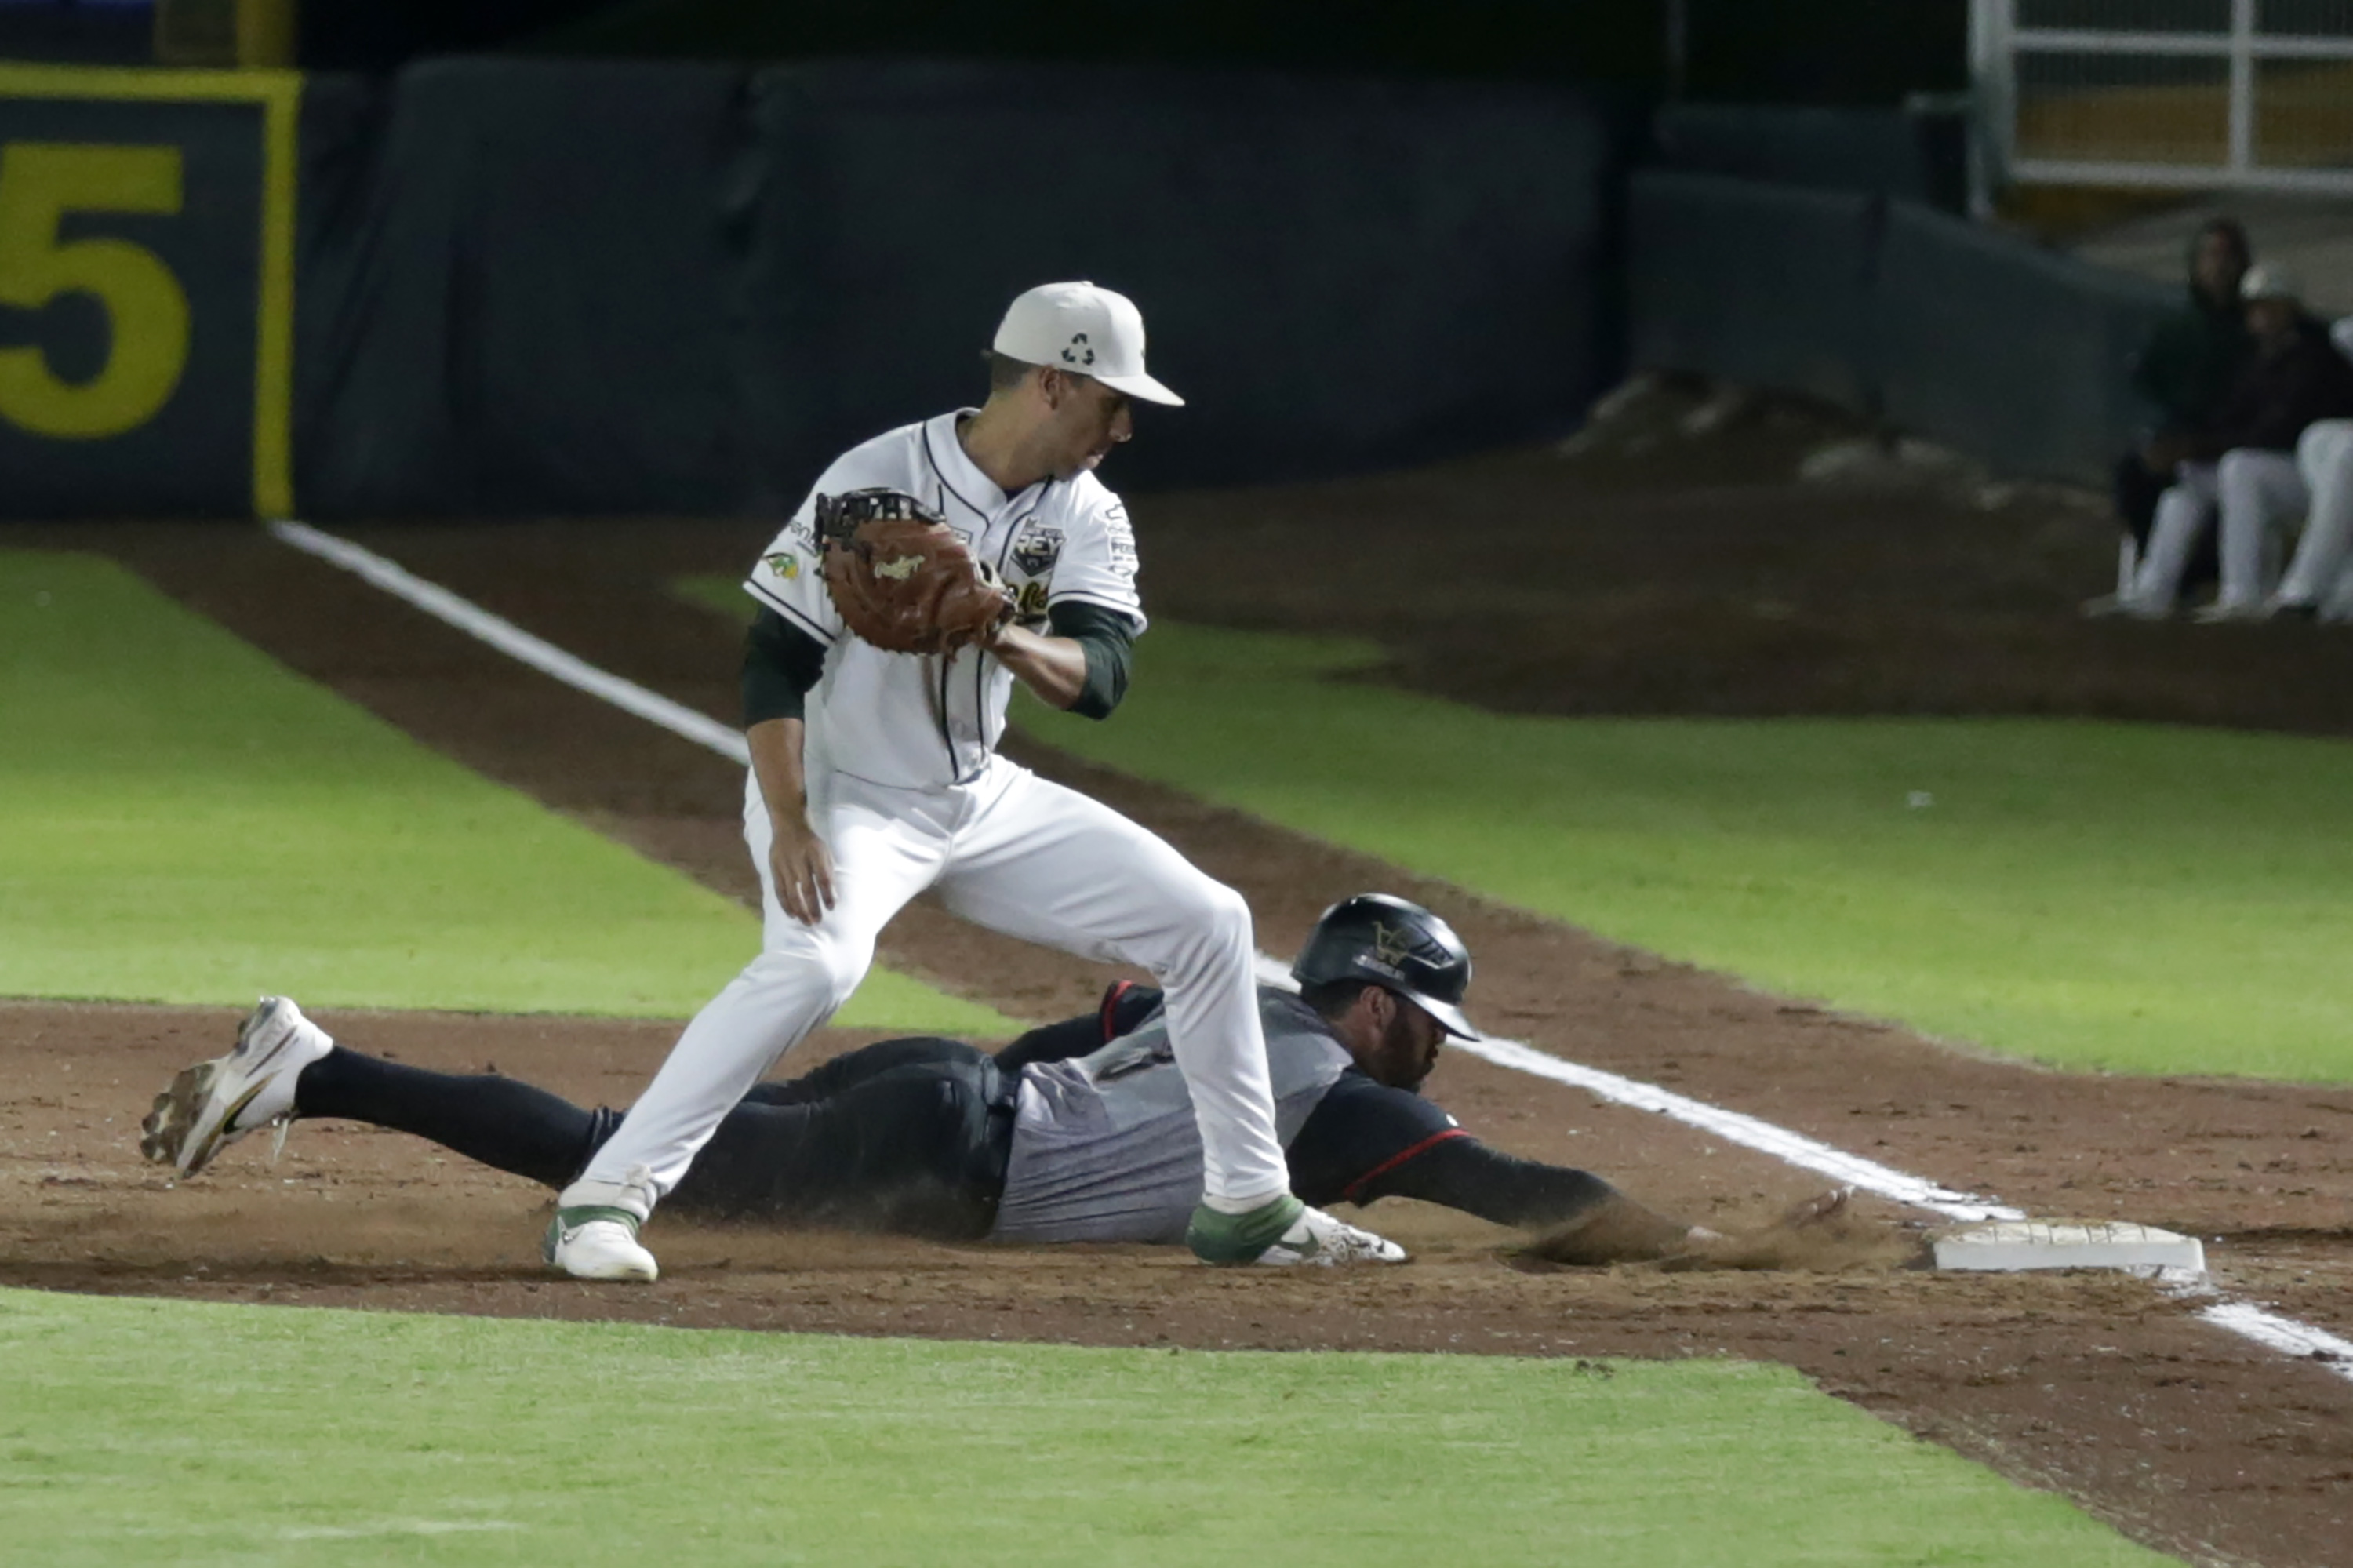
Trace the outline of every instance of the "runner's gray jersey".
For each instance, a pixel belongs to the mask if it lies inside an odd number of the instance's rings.
[[[1007,1180],[992,1238],[1008,1242],[1180,1241],[1202,1190],[1203,1151],[1187,1086],[1172,1057],[1164,1014],[1156,1014],[1136,1030],[1083,1057],[1024,1068]],[[1259,996],[1280,1141],[1287,1146],[1353,1060],[1316,1013],[1294,995],[1261,986]]]
[[[814,519],[816,497],[881,486],[910,494],[936,509],[979,558],[997,569],[1015,596],[1017,618],[1029,628],[1043,627],[1053,604],[1080,601],[1123,613],[1142,631],[1145,620],[1134,585],[1138,560],[1127,515],[1121,499],[1088,472],[1037,483],[1008,496],[971,461],[956,434],[966,409],[888,432],[850,450],[827,469],[799,509],[746,576],[744,589],[828,650],[818,683],[807,697],[805,754],[812,773],[830,768],[900,789],[939,788],[976,779],[1001,736],[1014,677],[994,656],[971,648],[948,658],[888,653],[848,634],[823,583]]]

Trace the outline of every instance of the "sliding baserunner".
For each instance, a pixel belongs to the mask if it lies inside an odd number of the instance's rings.
[[[1184,1077],[1173,1064],[1159,992],[1123,983],[1097,1012],[1029,1033],[993,1057],[962,1043],[932,1037],[886,1041],[841,1056],[793,1082],[758,1085],[727,1117],[671,1198],[681,1213],[784,1225],[863,1229],[955,1241],[1174,1243],[1184,1238],[1200,1178],[1201,1149]],[[1399,899],[1366,894],[1328,910],[1293,967],[1300,993],[1261,986],[1256,999],[1268,1044],[1277,1125],[1298,1199],[1317,1205],[1413,1196],[1509,1225],[1572,1234],[1588,1261],[1659,1256],[1707,1245],[1714,1234],[1651,1212],[1588,1172],[1514,1158],[1483,1145],[1419,1093],[1448,1035],[1472,1033],[1461,1006],[1471,959],[1451,927],[1427,910]],[[237,1138],[293,1118],[338,1118],[412,1132],[481,1162],[558,1189],[570,1181],[621,1119],[503,1077],[446,1075],[379,1060],[335,1044],[290,1001],[275,997],[255,1011],[231,1055],[189,1069],[155,1102],[142,1149],[191,1175]],[[1334,1255],[1275,1242],[1256,1261],[1325,1263]]]

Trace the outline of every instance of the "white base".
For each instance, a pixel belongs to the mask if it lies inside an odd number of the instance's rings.
[[[1935,1260],[1939,1269],[2005,1272],[2055,1268],[2179,1269],[2202,1273],[2205,1266],[2202,1245],[2196,1238],[2138,1224],[2093,1221],[2025,1221],[1986,1224],[1955,1231],[1935,1241]]]

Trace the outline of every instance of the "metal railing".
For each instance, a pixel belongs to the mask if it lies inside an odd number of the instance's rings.
[[[2230,186],[2353,195],[2353,0],[1972,0],[1972,55],[1981,127],[1999,178],[2024,182],[2199,188]]]

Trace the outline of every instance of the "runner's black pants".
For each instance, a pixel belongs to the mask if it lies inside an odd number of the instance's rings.
[[[786,1226],[876,1230],[949,1240],[979,1240],[993,1227],[1009,1159],[1016,1080],[975,1047],[943,1038],[884,1041],[832,1060],[793,1082],[758,1085],[722,1123],[665,1207],[706,1218],[755,1220]],[[299,1116],[350,1119],[412,1133],[481,1163],[559,1189],[569,1183],[622,1120],[618,1110],[585,1110],[546,1091],[502,1076],[446,1075],[385,1062],[341,1047],[305,1069],[296,1086]]]

